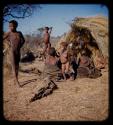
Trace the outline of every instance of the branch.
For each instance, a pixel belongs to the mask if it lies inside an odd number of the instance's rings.
[[[19,20],[19,18],[23,18],[31,16],[32,15],[24,16],[17,16],[10,13],[11,14],[6,15],[9,16],[10,16],[14,18],[18,18]]]
[[[10,22],[6,19],[2,20],[5,22]]]
[[[3,11],[4,19],[4,21],[8,21],[7,22],[9,21],[5,19],[5,17],[8,17],[9,16],[13,18],[23,18],[30,17],[33,13],[33,11],[37,8],[41,9],[41,7],[39,4],[38,6],[30,4],[15,4],[13,5],[7,5],[6,8],[5,6]]]

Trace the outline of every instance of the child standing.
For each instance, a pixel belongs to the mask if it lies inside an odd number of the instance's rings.
[[[69,61],[68,57],[67,48],[68,44],[65,42],[63,42],[59,45],[61,45],[60,50],[59,54],[60,52],[60,60],[62,64],[62,73],[65,81],[66,79],[66,73],[70,72],[69,71]]]
[[[9,33],[8,31],[5,35],[4,33],[3,39],[6,39],[11,48],[10,52],[10,56],[12,68],[13,75],[14,79],[14,83],[18,84],[20,86],[18,79],[19,62],[20,60],[20,50],[23,45],[25,41],[22,33],[18,31],[17,32],[17,28],[18,24],[17,21],[13,20],[12,19],[9,23]]]

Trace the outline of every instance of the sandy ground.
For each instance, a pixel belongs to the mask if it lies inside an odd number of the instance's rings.
[[[40,76],[31,73],[31,74],[19,72],[19,78],[20,84],[26,84],[21,88],[19,88],[18,85],[14,85],[12,80],[12,76],[6,77],[4,75],[3,90],[3,99],[4,115],[5,119],[13,121],[17,120],[22,121],[48,121],[46,120],[53,121],[58,121],[67,120],[72,121],[70,120],[77,121],[96,121],[100,121],[104,120],[108,117],[109,97],[109,82],[108,70],[104,69],[103,68],[102,73],[103,75],[99,78],[95,79],[83,78],[78,78],[74,81],[70,81],[68,80],[65,82],[61,82],[57,83],[58,87],[58,89],[54,91],[53,92],[52,94],[45,97],[32,103],[29,103],[30,98],[32,97],[43,84],[42,80],[41,80]],[[43,62],[39,61],[36,60],[36,61],[32,63],[20,64],[21,68],[26,69],[28,69],[32,67],[35,67],[41,70],[43,70]]]

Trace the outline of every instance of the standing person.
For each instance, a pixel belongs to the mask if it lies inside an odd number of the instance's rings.
[[[61,46],[60,49],[60,53],[59,51],[60,55],[60,60],[62,64],[62,73],[65,81],[66,79],[66,75],[69,71],[69,60],[68,56],[67,47],[68,46],[66,42],[63,42],[59,45]]]
[[[48,53],[50,49],[51,45],[50,40],[50,35],[52,30],[52,26],[51,28],[47,27],[45,27],[44,30],[44,42],[45,46],[43,52],[44,55],[46,55],[46,51]]]
[[[23,45],[25,41],[25,40],[22,33],[18,31],[17,30],[18,22],[14,20],[11,20],[9,23],[9,33],[8,31],[5,35],[4,33],[3,39],[5,40],[6,39],[11,48],[10,51],[10,56],[12,68],[12,71],[14,79],[14,83],[19,85],[20,86],[18,79],[19,62],[20,60],[20,50]]]

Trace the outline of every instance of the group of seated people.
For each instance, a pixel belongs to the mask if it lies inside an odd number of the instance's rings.
[[[60,74],[58,78],[61,79],[65,80],[69,79],[71,80],[75,80],[75,79],[77,75],[80,76],[78,75],[84,76],[84,74],[88,77],[90,73],[91,78],[92,72],[94,76],[96,70],[95,70],[94,66],[95,67],[93,62],[91,58],[88,57],[86,51],[84,50],[81,51],[79,55],[79,57],[74,56],[70,59],[68,52],[68,44],[65,42],[61,42],[59,51],[56,51],[54,47],[51,47],[46,55],[45,62],[45,67],[44,69],[47,74],[50,74],[51,71],[51,74],[54,74],[55,70],[58,71],[58,68],[60,72],[58,73]],[[98,69],[99,73],[98,71],[99,75],[98,73],[99,77],[100,75],[101,74],[99,70]],[[53,72],[52,69],[55,69]],[[56,70],[55,68],[56,66]]]

